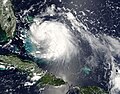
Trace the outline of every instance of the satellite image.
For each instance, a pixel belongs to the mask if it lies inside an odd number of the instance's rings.
[[[120,0],[0,0],[0,94],[120,94]]]

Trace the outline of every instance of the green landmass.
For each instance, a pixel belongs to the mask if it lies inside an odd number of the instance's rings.
[[[31,61],[25,60],[23,60],[14,55],[0,55],[0,60],[3,64],[4,63],[5,66],[13,66],[18,69],[22,71],[26,71],[26,72],[30,74],[28,75],[33,75],[33,73],[41,73],[41,69],[37,66],[37,64]]]
[[[1,24],[0,26],[0,42],[8,41],[7,40],[7,38],[5,30],[2,30]]]
[[[10,0],[7,1],[6,4],[3,4],[3,1],[5,0],[0,0],[0,43],[6,42],[10,40],[10,39],[14,37],[13,36],[16,26],[16,19],[14,15],[14,13],[12,9],[12,5],[10,1]]]
[[[109,93],[99,87],[95,86],[88,86],[86,87],[80,87],[79,89],[80,93],[78,94],[107,94]]]
[[[39,81],[40,84],[45,85],[49,85],[58,86],[66,84],[67,83],[60,78],[56,78],[55,75],[53,75],[48,73],[44,75]]]

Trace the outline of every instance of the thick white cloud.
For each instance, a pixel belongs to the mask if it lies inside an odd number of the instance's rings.
[[[69,58],[69,55],[73,53],[74,51],[75,53],[75,47],[73,43],[71,42],[73,41],[72,36],[70,33],[69,29],[63,24],[59,22],[50,21],[46,21],[41,24],[37,25],[36,23],[33,23],[30,28],[31,33],[33,37],[31,39],[33,42],[34,43],[36,44],[38,49],[39,49],[39,53],[37,50],[36,52],[40,54],[42,58],[51,59],[61,58],[62,56],[68,58]],[[41,49],[43,50],[40,50]]]

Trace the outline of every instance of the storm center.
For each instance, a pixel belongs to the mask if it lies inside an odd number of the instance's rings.
[[[62,58],[60,57],[65,56],[65,58],[69,57],[69,56],[74,49],[74,46],[72,42],[71,43],[72,39],[72,35],[71,35],[69,30],[63,23],[51,21],[46,21],[40,24],[36,23],[34,23],[32,24],[30,28],[31,34],[32,35],[31,39],[33,43],[37,46],[37,51],[35,52],[39,54],[41,58],[51,59],[51,58],[53,59]]]

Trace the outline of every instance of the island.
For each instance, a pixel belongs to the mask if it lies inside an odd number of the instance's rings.
[[[66,94],[110,94],[108,92],[97,86],[85,86],[79,87],[81,86],[77,86],[73,87],[70,87],[70,88]]]
[[[16,18],[13,11],[11,1],[9,0],[0,0],[0,44],[6,42],[7,42],[11,39],[13,38],[16,26]]]
[[[38,66],[36,63],[29,60],[23,60],[18,57],[15,55],[0,55],[0,63],[1,67],[0,65],[0,70],[8,70],[17,68],[19,70],[26,73],[27,74],[28,74],[30,80],[34,82],[35,85],[36,83],[42,85],[42,86],[45,85],[43,86],[48,85],[59,86],[65,84],[65,80],[64,82],[62,79],[54,77],[56,76],[52,74],[47,72],[48,71],[44,71],[40,68]]]

